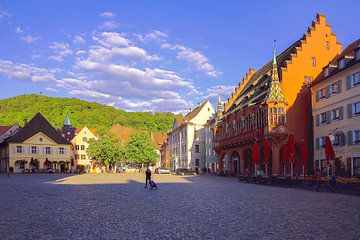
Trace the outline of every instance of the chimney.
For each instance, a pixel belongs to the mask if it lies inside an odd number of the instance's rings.
[[[27,123],[27,119],[26,118],[22,121],[24,121],[24,127]]]

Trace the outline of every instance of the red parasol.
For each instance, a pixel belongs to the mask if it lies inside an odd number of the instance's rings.
[[[264,140],[264,163],[267,165],[269,162],[269,142],[267,137],[265,137]]]
[[[254,142],[252,146],[252,160],[256,166],[259,162],[259,152],[258,143],[256,142]]]
[[[327,162],[331,161],[329,160],[333,160],[335,159],[335,155],[333,147],[330,140],[329,136],[326,136],[325,143],[325,153]]]
[[[301,141],[301,152],[303,166],[304,164],[305,166],[309,158],[308,153],[307,144],[306,146],[305,141],[303,138]]]
[[[295,144],[294,137],[293,133],[291,133],[289,134],[288,145],[288,159],[290,163],[293,163],[295,160]]]

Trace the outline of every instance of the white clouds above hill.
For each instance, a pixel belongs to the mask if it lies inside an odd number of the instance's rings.
[[[222,74],[211,64],[205,54],[181,44],[170,44],[172,37],[169,33],[156,29],[144,33],[114,30],[120,26],[116,19],[116,14],[111,12],[104,12],[99,14],[100,18],[104,20],[94,31],[74,34],[65,34],[64,38],[54,39],[46,43],[48,39],[24,34],[24,30],[19,27],[15,28],[14,34],[18,34],[22,41],[32,44],[33,49],[29,59],[35,63],[20,63],[15,60],[0,60],[0,75],[5,75],[10,79],[27,81],[43,84],[46,91],[61,93],[65,92],[72,96],[94,101],[128,110],[165,111],[183,112],[192,107],[192,103],[202,99],[201,92],[189,75],[189,69],[210,78],[218,77]],[[39,46],[44,43],[48,45],[47,49]],[[206,94],[212,98],[209,88]],[[10,17],[3,13],[3,17]]]

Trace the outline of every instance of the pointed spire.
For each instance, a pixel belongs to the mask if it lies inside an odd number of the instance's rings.
[[[222,117],[222,106],[221,102],[220,93],[218,98],[217,113],[217,120],[220,120]]]
[[[68,114],[66,114],[66,118],[64,122],[64,126],[71,126],[70,120]]]
[[[273,57],[273,64],[271,76],[271,84],[269,93],[267,99],[267,103],[278,103],[282,102],[283,103],[287,103],[287,102],[281,90],[278,73],[278,70],[276,56],[275,46],[274,46]],[[274,40],[274,45],[275,45],[276,40]]]

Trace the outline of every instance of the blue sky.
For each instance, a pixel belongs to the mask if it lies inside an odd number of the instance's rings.
[[[273,39],[277,39],[277,52],[282,51],[302,36],[315,18],[317,12],[325,14],[328,22],[344,47],[360,37],[359,17],[360,1],[177,1],[43,1],[13,1],[0,1],[0,98],[29,93],[42,93],[49,96],[72,97],[98,102],[131,111],[163,111],[184,112],[208,98],[215,103],[219,93],[224,101],[247,72],[249,67],[258,69],[272,58]]]

